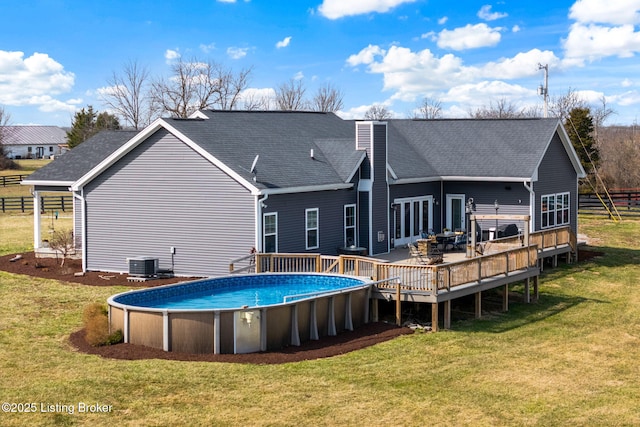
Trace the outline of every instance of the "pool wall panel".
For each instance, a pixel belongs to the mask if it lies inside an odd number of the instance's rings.
[[[345,309],[346,297],[343,293],[334,297],[335,319],[336,330],[338,333],[344,330],[345,320]]]
[[[124,332],[124,310],[116,307],[110,306],[110,333],[120,330]]]
[[[310,326],[311,304],[309,301],[305,301],[298,304],[298,328],[300,341],[303,342],[310,340]]]
[[[360,290],[362,291],[352,292],[352,304],[351,308],[353,319],[352,318],[354,328],[357,328],[365,323],[365,319],[364,319],[366,307],[369,303],[368,298],[367,299],[368,294],[367,290]]]
[[[267,312],[267,330],[267,350],[281,349],[282,348],[290,345],[291,319],[291,312],[292,308],[289,306],[276,306],[278,307],[269,308]]]
[[[143,345],[149,347],[163,349],[163,313],[129,311],[129,342],[133,344]]]
[[[220,332],[221,330],[220,344],[221,354],[234,354],[234,312],[222,312],[220,315]]]
[[[317,319],[318,333],[320,338],[324,337],[328,335],[328,326],[329,298],[325,297],[321,297],[316,300]]]
[[[214,345],[213,341],[214,335],[214,316],[213,312],[195,312],[191,313],[170,313],[170,351],[200,354],[213,353]]]

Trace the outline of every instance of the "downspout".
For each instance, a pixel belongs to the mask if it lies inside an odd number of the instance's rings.
[[[263,252],[262,229],[262,211],[263,207],[266,207],[264,203],[269,197],[269,194],[265,194],[262,198],[257,197],[256,216],[256,228],[255,226],[256,232],[255,240],[256,246],[255,244],[256,249],[259,253]]]
[[[530,196],[530,200],[529,204],[530,208],[530,217],[531,219],[529,227],[529,232],[534,232],[535,228],[535,224],[534,224],[537,219],[535,215],[535,194],[531,185],[530,187],[525,180],[523,184],[526,190],[529,192]]]
[[[83,272],[87,272],[87,236],[86,213],[86,201],[84,196],[74,191],[73,194],[74,198],[77,198],[81,203],[81,218],[82,240],[82,266]],[[74,210],[74,223],[75,221],[75,208]]]

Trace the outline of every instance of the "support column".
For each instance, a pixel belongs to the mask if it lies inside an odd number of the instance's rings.
[[[294,346],[300,346],[301,342],[300,341],[299,331],[298,318],[298,304],[293,304],[291,311],[291,325],[290,344]]]
[[[526,278],[528,279],[525,279],[524,290],[524,301],[525,303],[529,303],[531,302],[530,295],[530,278]]]
[[[432,314],[432,331],[436,333],[439,329],[438,324],[438,303],[433,303],[431,304]]]
[[[41,234],[41,215],[39,199],[39,192],[34,190],[33,195],[33,199],[34,221],[34,251],[42,247]]]
[[[317,300],[315,299],[310,302],[310,340],[319,340],[319,334],[317,324]]]
[[[475,293],[475,318],[477,319],[481,318],[482,314],[482,305],[481,303],[482,291]]]
[[[503,302],[503,306],[502,308],[504,312],[507,312],[509,308],[509,286],[510,285],[506,284],[504,286]]]
[[[336,336],[337,334],[335,320],[335,305],[334,298],[332,295],[328,300],[328,324],[327,329],[328,327],[327,336]]]
[[[163,311],[163,350],[167,352],[170,351],[170,329],[169,314],[167,310]]]
[[[372,307],[371,308],[372,314],[371,312],[373,322],[378,322],[379,320],[379,301],[377,298],[371,300]]]
[[[538,287],[539,282],[538,281],[539,277],[537,276],[535,276],[533,280],[534,282],[534,302],[538,302],[539,298],[539,285]]]
[[[214,314],[214,354],[220,354],[221,352],[221,336],[220,313],[219,311],[215,311]]]
[[[444,329],[451,329],[451,304],[452,306],[451,300],[448,300],[444,302]]]
[[[351,308],[352,298],[352,293],[350,292],[351,293],[347,293],[345,303],[345,315],[344,326],[345,330],[352,331],[353,331],[352,306]]]

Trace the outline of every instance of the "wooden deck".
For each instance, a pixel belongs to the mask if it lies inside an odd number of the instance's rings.
[[[418,265],[409,258],[391,261],[379,258],[346,255],[332,256],[317,254],[286,254],[272,253],[254,254],[235,261],[230,266],[230,273],[245,271],[258,272],[315,272],[336,273],[369,278],[378,283],[372,295],[373,305],[372,312],[375,321],[377,316],[378,300],[396,301],[397,321],[400,322],[400,303],[405,302],[425,303],[431,305],[432,319],[432,330],[438,330],[439,308],[443,308],[444,328],[451,328],[451,300],[474,294],[476,318],[482,316],[481,297],[483,291],[503,287],[503,310],[508,310],[509,284],[524,282],[524,301],[529,302],[538,298],[538,278],[544,258],[552,258],[556,265],[558,256],[565,255],[568,262],[572,260],[572,254],[577,252],[576,239],[568,226],[529,234],[528,246],[522,236],[492,241],[483,255],[470,258],[445,256],[445,262],[437,265]],[[243,263],[249,264],[242,268],[236,268]],[[460,259],[451,262],[452,258]]]

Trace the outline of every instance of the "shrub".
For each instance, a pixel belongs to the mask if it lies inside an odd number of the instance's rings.
[[[108,313],[106,308],[103,304],[97,303],[92,303],[85,307],[83,314],[83,321],[85,329],[85,338],[88,343],[93,346],[112,345],[123,341],[123,335],[121,330],[114,331],[113,333],[109,334]]]

